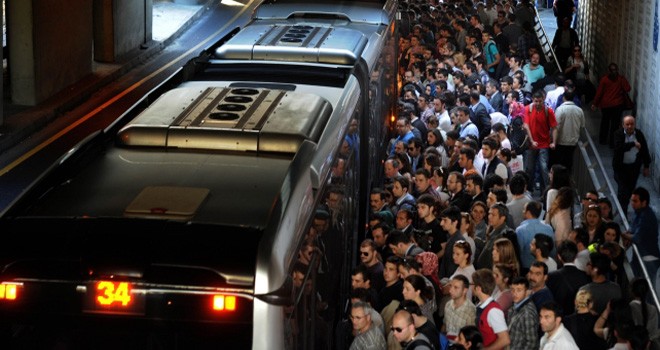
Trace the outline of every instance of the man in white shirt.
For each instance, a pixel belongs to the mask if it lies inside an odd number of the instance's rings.
[[[563,326],[562,321],[561,307],[553,300],[542,305],[540,311],[539,316],[541,328],[545,333],[540,341],[540,350],[579,350],[578,346],[569,331]]]
[[[459,129],[460,137],[464,138],[470,135],[474,135],[478,140],[479,136],[479,131],[476,125],[470,121],[470,112],[467,106],[458,106],[457,109],[457,114],[460,125]]]
[[[576,93],[571,90],[566,90],[563,95],[564,102],[557,109],[555,114],[557,121],[557,139],[555,142],[554,158],[555,162],[564,165],[570,171],[572,168],[574,151],[580,138],[580,130],[585,127],[585,118],[583,110],[572,101]]]
[[[554,77],[555,83],[555,89],[548,91],[546,97],[545,102],[546,106],[554,109],[557,103],[558,98],[565,92],[565,77],[563,73],[559,73]]]
[[[495,285],[495,281],[491,270],[486,268],[477,270],[473,273],[472,277],[474,285],[473,293],[479,300],[479,304],[477,305],[476,316],[477,325],[482,335],[485,349],[502,349],[507,348],[510,343],[510,337],[503,311],[494,300],[491,295]]]
[[[455,99],[454,94],[450,92],[443,92],[438,96],[434,97],[433,103],[434,107],[434,113],[438,119],[439,125],[438,127],[441,131],[444,138],[447,132],[453,130],[451,119],[449,113],[446,108],[449,102],[454,103]]]
[[[499,141],[492,137],[488,137],[483,140],[482,145],[482,153],[484,160],[483,165],[481,169],[481,173],[484,178],[489,174],[493,173],[499,175],[504,181],[506,183],[508,179],[508,172],[505,164],[497,157],[497,153],[500,148]]]

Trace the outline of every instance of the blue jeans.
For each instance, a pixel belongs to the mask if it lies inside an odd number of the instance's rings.
[[[541,183],[541,192],[549,183],[548,167],[549,155],[549,148],[545,148],[541,149],[529,149],[524,152],[524,161],[525,171],[528,175],[532,183],[527,185],[531,192],[536,181],[535,176],[535,170],[538,166],[539,173],[541,174],[541,178],[537,180]]]

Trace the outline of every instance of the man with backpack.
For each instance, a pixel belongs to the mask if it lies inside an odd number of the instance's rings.
[[[498,51],[496,43],[492,40],[493,34],[488,30],[484,30],[482,33],[483,53],[486,59],[486,67],[484,67],[488,72],[491,78],[496,78],[496,69],[500,63],[501,57],[500,52]]]
[[[530,147],[525,151],[524,156],[525,170],[533,184],[540,183],[540,190],[549,184],[548,171],[549,153],[551,149],[555,150],[555,141],[557,138],[557,123],[554,112],[551,108],[545,106],[544,99],[544,94],[540,89],[533,94],[533,101],[525,110],[523,119],[525,126],[529,131],[530,141]],[[541,178],[536,181],[534,181],[537,168]],[[534,188],[530,186],[530,189]]]

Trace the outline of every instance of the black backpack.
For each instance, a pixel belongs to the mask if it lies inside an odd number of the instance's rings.
[[[421,339],[417,338],[419,339],[415,339],[408,344],[407,345],[405,348],[408,349],[412,349],[414,350],[416,347],[421,346],[427,347],[430,349],[434,349],[434,346],[429,342],[423,339]],[[435,349],[438,350],[440,349]]]
[[[529,147],[530,141],[527,132],[524,128],[523,123],[523,116],[514,116],[507,130],[507,136],[510,141],[511,145],[511,149],[518,155],[522,155]]]

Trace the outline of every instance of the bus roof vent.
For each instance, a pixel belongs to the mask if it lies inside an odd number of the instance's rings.
[[[317,95],[272,89],[256,88],[234,88],[210,87],[202,90],[198,87],[182,87],[167,92],[123,128],[119,132],[118,142],[125,146],[139,146],[185,148],[237,151],[253,151],[295,153],[304,140],[317,141],[331,113],[331,105],[324,99]]]
[[[294,25],[266,25],[258,24],[248,26],[227,42],[216,50],[216,58],[239,60],[258,60],[302,62],[347,65],[355,65],[367,44],[367,38],[360,32],[346,28],[339,28],[298,23]]]
[[[253,14],[253,19],[264,20],[277,20],[297,18],[314,19],[338,19],[345,20],[355,23],[382,24],[388,25],[389,21],[389,11],[396,9],[397,1],[393,0],[371,0],[349,1],[327,0],[316,0],[312,2],[304,0],[280,0],[274,1],[262,1],[260,5],[256,8]]]

